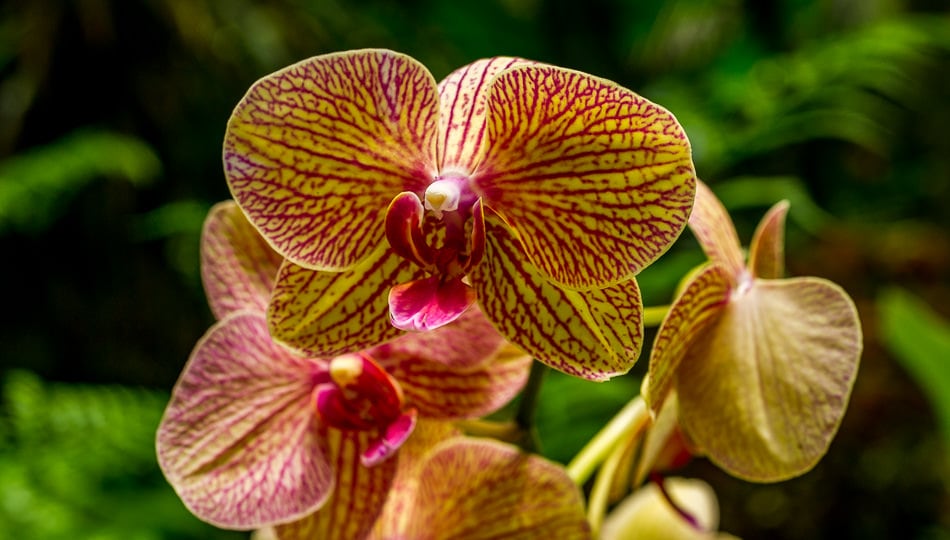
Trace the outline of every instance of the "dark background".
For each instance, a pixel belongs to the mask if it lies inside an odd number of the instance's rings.
[[[153,435],[164,403],[193,345],[212,322],[198,278],[198,233],[207,208],[229,196],[221,168],[221,142],[230,111],[255,79],[308,56],[353,48],[388,47],[420,59],[438,79],[470,61],[493,55],[525,56],[610,78],[669,108],[681,120],[693,144],[697,170],[731,209],[744,242],[767,207],[783,197],[792,200],[787,246],[789,274],[824,276],[842,285],[857,302],[865,334],[865,354],[848,413],[828,456],[813,472],[776,486],[739,483],[700,460],[684,472],[711,481],[721,498],[722,529],[745,538],[950,538],[948,471],[950,356],[941,356],[950,340],[950,136],[950,19],[945,2],[884,0],[687,1],[559,0],[411,1],[19,0],[0,5],[0,273],[3,294],[0,354],[3,400],[0,410],[0,538],[235,538],[243,535],[213,530],[186,513],[154,465]],[[631,375],[602,386],[551,375],[546,382],[538,418],[546,456],[565,462],[639,387],[645,356]],[[666,256],[640,279],[647,304],[668,303],[677,280],[702,257],[688,232]]]

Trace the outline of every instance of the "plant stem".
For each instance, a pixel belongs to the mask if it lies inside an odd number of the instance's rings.
[[[642,429],[651,421],[649,413],[642,396],[637,396],[621,409],[581,450],[571,461],[567,466],[567,473],[578,486],[582,486],[600,463],[604,461],[616,444],[633,433]]]
[[[668,305],[661,305],[659,306],[652,306],[644,307],[643,314],[643,323],[645,327],[659,326],[672,306]]]
[[[525,451],[538,453],[540,449],[540,442],[535,424],[535,419],[538,400],[544,376],[548,368],[541,362],[534,360],[531,365],[528,380],[522,392],[521,398],[513,420],[521,432],[521,440],[519,444]]]

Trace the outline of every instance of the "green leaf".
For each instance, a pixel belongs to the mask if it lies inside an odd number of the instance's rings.
[[[886,345],[920,386],[932,405],[947,445],[950,445],[950,323],[941,317],[922,301],[906,291],[898,288],[888,288],[878,298],[881,331]]]
[[[138,139],[121,134],[98,130],[79,130],[44,146],[31,149],[0,162],[0,235],[10,229],[28,233],[36,233],[44,230],[54,222],[69,199],[85,185],[104,178],[116,178],[128,181],[135,185],[143,185],[157,177],[161,169],[161,162],[151,148]]]

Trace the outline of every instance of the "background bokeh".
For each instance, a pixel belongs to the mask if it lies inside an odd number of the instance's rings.
[[[809,474],[777,485],[753,485],[731,479],[700,459],[683,472],[711,481],[720,496],[723,529],[745,538],[950,538],[950,135],[950,17],[946,0],[483,0],[475,3],[434,0],[9,0],[0,5],[0,372],[0,539],[150,539],[245,538],[245,534],[215,530],[189,516],[154,464],[154,432],[170,390],[194,343],[212,322],[198,278],[198,233],[207,208],[229,196],[221,168],[221,142],[230,111],[255,79],[307,56],[353,48],[386,47],[407,53],[426,64],[438,79],[462,65],[488,55],[519,55],[612,78],[675,112],[692,140],[697,169],[732,211],[744,241],[770,204],[785,197],[792,202],[787,249],[789,274],[823,276],[842,284],[859,306],[866,348],[848,413],[826,459]],[[608,384],[585,383],[552,373],[546,378],[538,419],[545,455],[564,462],[639,389],[645,356],[631,374]],[[667,303],[679,278],[702,257],[688,232],[663,259],[640,276],[647,304]]]

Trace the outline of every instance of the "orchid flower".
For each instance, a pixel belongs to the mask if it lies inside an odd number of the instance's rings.
[[[531,359],[505,342],[478,310],[471,310],[451,324],[431,333],[407,335],[380,346],[327,359],[305,357],[274,342],[269,335],[264,310],[281,261],[232,203],[221,203],[210,212],[202,236],[202,276],[213,312],[219,320],[196,345],[172,394],[157,434],[157,453],[162,470],[187,507],[200,518],[223,528],[249,529],[296,520],[316,513],[333,518],[346,514],[354,531],[368,530],[384,502],[396,468],[395,452],[412,435],[417,419],[449,420],[479,417],[494,411],[509,401],[524,384]],[[335,503],[326,507],[331,494]]]
[[[760,223],[750,246],[748,265],[744,261],[736,231],[725,209],[709,188],[699,182],[689,225],[710,261],[689,280],[662,323],[654,344],[643,396],[654,413],[658,413],[673,390],[677,394],[680,428],[694,453],[704,454],[726,471],[745,480],[768,482],[786,479],[809,471],[826,451],[842,419],[857,372],[862,345],[861,330],[855,306],[845,292],[832,282],[814,277],[784,278],[783,238],[787,202],[776,204]]]
[[[251,87],[230,118],[224,143],[224,169],[234,198],[270,245],[288,261],[280,270],[267,318],[275,339],[314,356],[330,356],[379,344],[407,330],[431,330],[456,319],[475,302],[504,336],[535,357],[561,371],[599,381],[627,371],[637,359],[642,342],[642,304],[634,276],[664,252],[685,227],[693,200],[695,176],[687,137],[671,113],[615,83],[583,73],[513,58],[483,59],[455,71],[439,84],[419,61],[388,50],[359,50],[312,57],[261,79]]]

